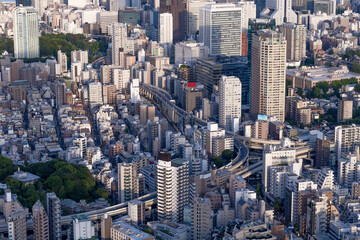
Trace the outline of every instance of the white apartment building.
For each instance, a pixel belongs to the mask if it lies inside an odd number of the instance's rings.
[[[172,44],[173,42],[173,17],[171,13],[161,13],[159,16],[159,43],[168,43]]]
[[[219,91],[220,95],[219,102],[219,125],[229,131],[233,130],[232,129],[234,118],[241,119],[241,115],[242,85],[240,79],[236,77],[232,76],[221,76],[219,83]]]
[[[181,64],[185,63],[190,64],[195,61],[199,58],[207,58],[209,53],[209,49],[208,46],[204,46],[204,43],[188,42],[180,42],[175,45],[175,64]]]
[[[89,239],[95,236],[95,228],[94,224],[87,216],[83,215],[79,215],[72,218],[72,230],[73,240],[88,239]]]
[[[116,87],[116,88],[122,92],[125,90],[123,89],[129,88],[130,80],[130,71],[129,69],[113,68],[112,71],[112,82]]]
[[[109,28],[109,35],[111,35],[112,39],[112,49],[111,47],[112,55],[112,64],[115,65],[120,65],[121,63],[120,52],[126,53],[127,51],[127,24],[123,23],[112,23]]]
[[[353,154],[351,155],[345,156],[341,158],[338,162],[338,179],[337,179],[339,184],[349,188],[351,187],[353,182],[356,182],[360,180],[360,163],[357,155]]]
[[[360,141],[360,126],[353,125],[349,126],[339,126],[335,127],[335,140],[337,155],[337,159],[340,160],[342,156],[343,153],[352,152],[356,151],[355,150],[356,146],[358,146]]]
[[[158,219],[162,221],[165,220],[176,222],[181,222],[183,218],[183,209],[189,202],[189,162],[185,160],[181,159],[175,159],[171,160],[170,154],[160,153],[159,152],[159,156],[157,168],[157,193],[158,215]]]
[[[91,82],[93,83],[89,83],[88,88],[88,99],[90,104],[103,104],[102,86],[103,85],[99,82]]]

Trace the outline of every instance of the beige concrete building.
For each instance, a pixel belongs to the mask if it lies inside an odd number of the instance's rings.
[[[8,220],[8,236],[9,240],[27,239],[26,224],[26,215],[27,215],[26,211],[22,210],[18,210],[20,211],[16,211],[11,214]]]
[[[283,123],[285,119],[285,88],[286,80],[285,82],[286,70],[286,41],[281,33],[267,29],[265,30],[261,30],[253,35],[252,56],[252,77],[250,85],[250,113],[254,119],[260,114],[276,117],[278,121]]]
[[[197,197],[194,199],[193,210],[193,224],[192,222],[193,230],[192,229],[193,238],[191,239],[199,239],[204,240],[211,239],[211,233],[213,226],[213,219],[210,201],[208,198],[201,198]]]
[[[37,240],[49,240],[49,223],[47,214],[41,202],[39,200],[32,206],[33,224],[34,238]]]
[[[123,239],[130,240],[153,240],[156,238],[155,237],[147,233],[143,232],[136,228],[124,222],[119,222],[111,228],[111,239],[114,240],[125,240]]]
[[[353,101],[345,98],[346,99],[343,99],[339,100],[337,115],[337,119],[338,121],[342,121],[352,119],[353,115]]]
[[[109,218],[107,214],[105,214],[105,215],[101,217],[101,240],[110,240],[111,238],[112,219],[110,216]]]
[[[306,28],[304,25],[293,23],[285,23],[279,27],[279,29],[283,34],[286,40],[287,44],[286,52],[287,60],[294,61],[301,61],[305,56],[306,58]]]

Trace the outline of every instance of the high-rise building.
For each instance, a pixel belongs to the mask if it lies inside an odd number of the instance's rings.
[[[192,212],[193,210],[192,227],[192,239],[199,239],[204,240],[211,239],[211,234],[213,226],[213,219],[210,199],[208,198],[203,198],[195,197]]]
[[[60,65],[60,69],[61,73],[63,73],[67,72],[67,58],[66,54],[61,52],[61,50],[58,50],[57,55],[57,61]]]
[[[329,202],[333,200],[332,199],[329,201],[326,195],[322,195],[324,196],[320,196],[313,199],[308,199],[307,202],[306,226],[306,229],[309,234],[314,235],[322,234],[328,231],[328,228],[330,220],[330,213],[329,208],[330,210]]]
[[[88,88],[88,99],[90,104],[101,104],[103,103],[102,88],[102,84],[99,82],[91,82],[93,83],[89,83]]]
[[[13,10],[14,18],[14,25],[13,29],[14,33],[14,52],[15,58],[37,58],[40,56],[39,39],[39,24],[38,13],[35,8],[31,7],[25,7],[19,6],[21,7],[17,7]]]
[[[61,210],[60,199],[57,197],[55,193],[48,193],[46,194],[47,200],[47,211],[49,222],[49,238],[53,240],[60,240],[62,239],[61,232]]]
[[[25,6],[31,6],[32,4],[32,0],[16,0],[16,6],[22,5]]]
[[[260,14],[262,18],[266,18],[275,19],[276,23],[276,25],[280,25],[284,23],[285,22],[296,23],[297,21],[297,16],[295,12],[293,11],[292,6],[292,0],[266,0],[266,7],[262,11]]]
[[[181,222],[183,218],[183,212],[184,208],[189,202],[189,161],[181,159],[171,159],[171,155],[167,153],[159,153],[158,163],[157,168],[157,195],[158,215],[158,219],[162,221],[165,220],[176,222]]]
[[[200,9],[200,13],[199,18],[200,22],[199,27],[200,28],[199,35],[200,42],[204,42],[204,45],[208,46],[210,55],[239,56],[241,55],[242,23],[242,15],[243,9],[241,6],[234,4],[213,4],[211,5],[207,5]]]
[[[55,93],[56,103],[56,107],[58,108],[65,103],[66,97],[66,87],[64,83],[60,83],[60,82],[55,84]]]
[[[159,16],[159,43],[168,43],[172,44],[173,42],[173,17],[171,13],[161,13]]]
[[[37,10],[39,18],[40,19],[42,18],[46,8],[47,8],[48,5],[48,1],[38,0],[31,0],[31,5]]]
[[[128,214],[131,220],[134,224],[141,224],[145,222],[145,203],[141,201],[135,200],[128,203]]]
[[[101,221],[100,225],[101,231],[101,240],[111,240],[111,232],[112,222],[112,218],[105,214],[105,215],[101,217]]]
[[[305,25],[298,24],[294,23],[283,23],[279,28],[279,29],[283,34],[286,40],[287,44],[287,51],[286,49],[287,60],[294,61],[301,61],[305,56],[306,58],[306,35],[307,29],[306,29]]]
[[[341,121],[352,119],[353,115],[353,101],[349,99],[344,98],[344,99],[339,100],[337,116],[337,120],[340,122]]]
[[[120,53],[124,53],[126,52],[127,38],[127,24],[121,23],[112,23],[110,27],[109,28],[110,30],[109,35],[111,35],[112,39],[112,64],[115,65],[119,65],[121,64]]]
[[[118,202],[121,203],[129,201],[133,199],[133,180],[134,180],[132,164],[130,163],[118,163]]]
[[[87,216],[83,215],[80,215],[72,217],[72,236],[74,240],[89,239],[95,237],[95,226],[92,222]]]
[[[12,213],[7,221],[8,225],[8,236],[9,240],[27,239],[26,224],[26,211],[23,210],[13,211]]]
[[[49,240],[49,223],[47,214],[41,202],[39,200],[32,206],[33,224],[34,238],[38,240]]]
[[[101,11],[99,14],[99,18],[100,28],[101,34],[108,34],[108,28],[112,23],[117,22],[118,18],[118,11],[112,11],[114,12],[108,11]]]
[[[352,125],[348,126],[339,126],[335,127],[335,139],[337,158],[338,162],[341,158],[343,153],[350,152],[355,152],[356,146],[358,146],[360,141],[360,126]]]
[[[141,99],[140,94],[139,83],[139,79],[132,79],[131,83],[130,84],[130,89],[131,101],[132,103],[136,103]]]
[[[111,71],[111,74],[112,82],[116,87],[119,91],[123,92],[124,90],[129,88],[130,80],[130,70],[126,69],[117,68],[113,68]]]
[[[317,138],[316,141],[315,158],[314,162],[314,166],[317,168],[325,167],[329,166],[330,156],[330,143],[331,145],[330,139],[322,138],[323,139]]]
[[[351,188],[353,182],[357,182],[360,181],[360,175],[359,177],[360,168],[360,164],[359,159],[357,154],[351,154],[347,156],[343,156],[338,162],[338,173],[337,175],[338,179],[337,179],[339,184],[349,188]]]
[[[204,7],[205,5],[212,4],[216,4],[216,2],[211,0],[188,0],[187,3],[186,9],[187,13],[186,12],[187,26],[186,30],[187,32],[187,38],[192,37],[192,39],[196,39],[197,34],[198,36],[199,26],[199,14],[200,8]]]
[[[248,1],[240,1],[236,4],[239,6],[243,9],[242,14],[242,24],[241,28],[243,33],[247,36],[248,34],[249,20],[252,19],[256,18],[256,12],[257,6],[254,1],[250,0]]]
[[[220,100],[219,107],[219,122],[220,126],[224,128],[228,131],[232,131],[232,128],[235,118],[241,119],[241,93],[242,89],[241,86],[241,82],[239,78],[232,76],[221,76],[219,83]],[[235,131],[239,129],[237,128]]]
[[[71,60],[72,64],[74,62],[80,62],[84,64],[87,64],[88,62],[88,51],[76,50],[78,51],[72,51],[71,54]]]
[[[160,0],[160,13],[165,13],[167,12],[172,14],[173,20],[173,41],[175,42],[179,42],[185,40],[187,20],[186,17],[186,1],[180,0]]]
[[[190,42],[180,42],[175,45],[175,64],[184,64],[182,63],[190,64],[195,61],[199,58],[207,58],[209,53],[209,48],[202,43]]]
[[[252,69],[250,89],[250,113],[254,119],[260,114],[276,117],[279,122],[283,123],[285,119],[285,101],[286,69],[286,41],[281,33],[266,29],[267,30],[261,30],[253,35],[252,52]]]

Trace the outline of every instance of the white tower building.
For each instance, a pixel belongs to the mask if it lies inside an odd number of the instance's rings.
[[[172,44],[173,42],[173,17],[171,13],[161,13],[159,16],[159,43],[168,43]]]

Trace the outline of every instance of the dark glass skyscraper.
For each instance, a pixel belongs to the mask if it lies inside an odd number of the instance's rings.
[[[25,6],[31,6],[32,1],[30,0],[16,0],[16,6],[22,5]]]
[[[160,0],[160,13],[164,13],[167,12],[172,14],[173,18],[173,37],[174,43],[182,41],[185,39],[186,31],[186,1],[180,0]]]

